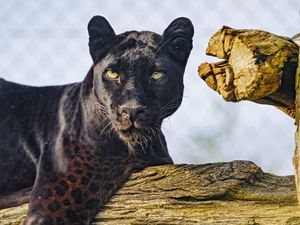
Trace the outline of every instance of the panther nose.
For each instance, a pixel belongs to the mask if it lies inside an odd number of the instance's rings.
[[[130,119],[132,122],[138,119],[138,117],[142,115],[146,110],[146,107],[138,107],[134,108],[128,107],[123,107],[122,106],[121,111],[122,116],[124,116]]]

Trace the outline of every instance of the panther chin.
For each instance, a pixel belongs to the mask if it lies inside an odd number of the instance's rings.
[[[144,151],[144,149],[149,146],[148,145],[150,141],[152,136],[151,135],[146,128],[139,124],[138,124],[133,123],[135,124],[133,124],[129,126],[116,126],[115,129],[116,130],[118,134],[120,139],[126,143],[129,149],[129,151],[136,151],[138,148]]]

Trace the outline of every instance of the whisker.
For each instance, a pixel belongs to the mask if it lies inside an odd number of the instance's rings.
[[[113,126],[111,126],[109,131],[108,132],[108,136],[110,137],[112,137],[114,132],[115,130]],[[112,135],[112,136],[111,136],[111,135]]]
[[[156,136],[155,130],[154,129],[150,127],[150,131],[152,132],[153,136]]]
[[[167,110],[175,108],[180,107],[180,104],[174,104],[172,105],[171,105],[167,107],[161,109],[162,112]]]
[[[96,126],[96,130],[97,129],[101,126],[107,121],[109,121],[109,120],[106,116],[103,120],[103,122],[102,120],[100,124]]]
[[[162,111],[161,112],[160,119],[164,118],[166,116],[171,113],[171,110],[176,108],[180,108],[181,107],[179,104],[178,106],[174,106],[169,108]]]
[[[147,139],[143,134],[142,138],[143,137],[145,146],[147,149],[148,145],[148,140]]]
[[[107,123],[107,124],[103,129],[100,134],[101,135],[104,133],[105,129],[111,125],[111,122]]]
[[[167,107],[167,106],[175,101],[176,101],[182,97],[181,95],[178,95],[176,96],[163,106],[162,107],[162,108]]]

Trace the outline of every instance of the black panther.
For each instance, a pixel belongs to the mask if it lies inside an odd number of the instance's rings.
[[[104,17],[96,16],[90,20],[88,26],[90,54],[93,60],[93,65],[82,82],[60,86],[32,87],[10,82],[0,79],[0,209],[26,202],[28,193],[30,193],[28,216],[23,224],[90,224],[98,210],[108,201],[111,196],[126,180],[133,171],[139,170],[149,165],[172,164],[172,160],[168,153],[166,142],[161,129],[162,120],[175,112],[181,103],[183,94],[183,74],[192,46],[192,40],[194,31],[192,23],[186,18],[176,18],[161,35],[146,31],[131,31],[116,35],[109,23]]]

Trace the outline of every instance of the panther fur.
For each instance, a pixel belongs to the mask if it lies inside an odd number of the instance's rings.
[[[168,151],[165,139],[161,129],[162,121],[176,111],[181,103],[183,94],[183,75],[192,46],[193,26],[188,18],[177,18],[168,26],[162,35],[147,31],[132,31],[117,35],[104,17],[96,16],[90,20],[88,26],[90,54],[93,60],[93,65],[82,82],[60,86],[32,87],[18,84],[0,79],[0,86],[0,208],[22,203],[27,200],[26,197],[19,201],[13,195],[33,186],[29,202],[29,210],[24,225],[39,224],[44,225],[61,224],[90,224],[97,212],[129,177],[133,171],[140,170],[147,166],[173,163]]]

